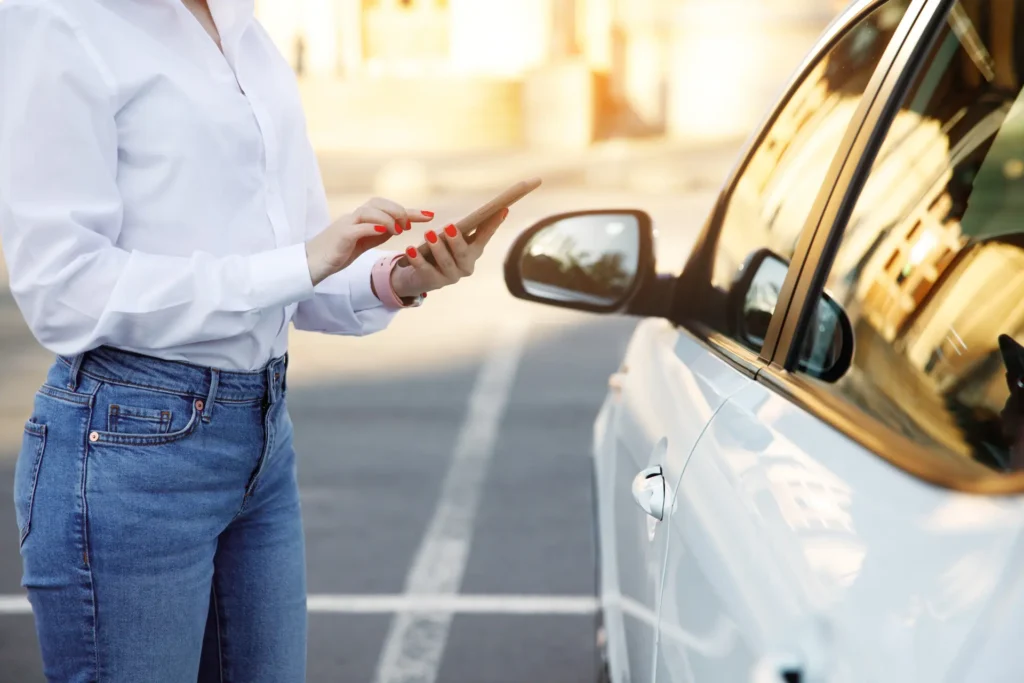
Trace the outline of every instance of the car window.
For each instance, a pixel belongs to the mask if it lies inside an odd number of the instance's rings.
[[[909,4],[909,0],[891,0],[880,5],[847,30],[808,72],[780,111],[739,176],[721,212],[710,283],[720,291],[729,292],[753,252],[767,248],[788,262],[828,169],[871,77],[884,51]],[[732,336],[755,351],[760,351],[761,334],[740,335],[724,326]],[[769,320],[779,293],[761,298],[766,307],[764,319]]]
[[[828,274],[826,295],[845,312],[853,343],[852,365],[836,382],[821,385],[903,435],[948,456],[972,459],[1000,472],[1024,469],[1024,272],[1024,98],[1021,93],[1024,62],[1024,1],[975,0],[956,3],[887,133],[847,225]],[[835,337],[821,323],[809,325],[801,343],[809,356],[828,354]]]

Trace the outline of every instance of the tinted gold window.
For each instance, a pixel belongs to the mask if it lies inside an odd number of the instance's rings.
[[[968,459],[1000,471],[1024,470],[1024,341],[1024,100],[1021,96],[1024,61],[1024,1],[974,0],[955,4],[941,34],[891,126],[846,228],[827,281],[828,294],[842,306],[851,321],[856,343],[852,367],[831,388],[875,418],[941,454]],[[811,353],[820,352],[810,338]]]
[[[718,239],[712,282],[719,289],[728,289],[747,257],[757,249],[768,248],[786,260],[791,258],[796,242],[829,167],[881,57],[909,4],[909,0],[892,0],[883,4],[846,31],[805,77],[782,109],[749,161],[729,198]]]

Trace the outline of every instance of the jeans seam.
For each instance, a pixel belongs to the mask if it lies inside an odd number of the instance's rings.
[[[44,383],[39,389],[39,393],[52,399],[69,405],[80,406],[89,406],[93,399],[92,394],[79,394],[70,392]]]
[[[219,600],[217,596],[217,577],[215,573],[213,580],[213,604],[215,621],[217,632],[217,642],[218,664],[219,679],[220,683],[224,683],[224,664],[223,641],[219,605]]]
[[[45,454],[47,430],[45,425],[38,425],[28,423],[24,432],[39,440],[35,453],[33,465],[31,491],[23,529],[20,530],[19,548],[23,546],[31,530],[31,527],[40,468]],[[28,424],[36,425],[31,429],[28,428]]]
[[[207,394],[195,393],[188,391],[177,391],[167,388],[153,386],[95,374],[83,369],[78,373],[101,383],[129,388],[142,389],[184,398],[195,399],[205,399]],[[245,399],[235,399],[218,395],[217,403],[243,404],[259,403],[263,397],[256,397]]]
[[[89,554],[88,509],[87,495],[88,463],[90,448],[88,437],[88,424],[91,424],[94,409],[90,407],[89,420],[86,424],[86,432],[83,436],[82,477],[81,485],[82,523],[81,527],[83,550],[83,559],[87,577],[91,611],[91,620],[89,626],[93,649],[94,671],[95,675],[94,679],[95,683],[100,683],[100,670],[97,625],[98,620],[95,582]]]
[[[132,356],[145,362],[159,361],[183,366],[194,369],[205,371],[211,369],[205,366],[181,360],[167,361],[162,361],[158,358],[122,349],[115,349],[117,353]],[[257,375],[263,372],[263,370],[254,370],[250,371],[236,370],[231,370],[231,374],[244,375]],[[69,367],[72,365],[72,359],[62,355],[58,355],[57,359]]]

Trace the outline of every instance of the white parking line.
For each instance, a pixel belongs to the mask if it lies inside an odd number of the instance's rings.
[[[592,615],[597,609],[596,598],[585,596],[490,595],[366,595],[310,596],[308,609],[312,613],[344,613],[367,614],[391,613],[402,614],[429,613],[464,614]]]
[[[515,615],[592,615],[597,609],[596,599],[588,596],[496,595],[412,595],[408,594],[388,595],[310,595],[308,599],[308,612],[322,614],[420,614],[425,613]],[[32,612],[27,597],[16,595],[0,596],[0,615],[27,615]]]
[[[469,398],[468,412],[462,425],[436,510],[406,580],[405,592],[411,596],[442,595],[455,596],[460,587],[465,569],[480,493],[527,335],[527,320],[510,320],[494,331],[495,346],[486,357]],[[430,612],[400,612],[393,618],[378,664],[374,680],[378,683],[432,683],[436,681],[452,618],[452,611],[439,610]]]

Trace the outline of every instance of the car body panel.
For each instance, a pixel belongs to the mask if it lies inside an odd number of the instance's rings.
[[[989,611],[1004,598],[1007,582],[1020,593],[1024,522],[1024,499],[974,496],[932,486],[897,469],[763,385],[751,382],[722,405],[694,450],[676,495],[669,522],[669,550],[662,607],[656,681],[661,682],[747,680],[762,659],[797,662],[804,670],[804,681],[840,682],[891,681],[958,681],[976,665],[977,633],[988,631]]]
[[[665,524],[644,513],[632,498],[631,485],[633,478],[648,466],[661,465],[666,482],[677,482],[704,427],[730,394],[752,381],[691,336],[663,320],[650,319],[640,323],[627,351],[623,371],[612,377],[613,388],[595,428],[595,452],[602,576],[602,602],[610,646],[609,663],[615,681],[649,681],[655,649],[658,598],[661,592],[661,572],[667,552]]]

